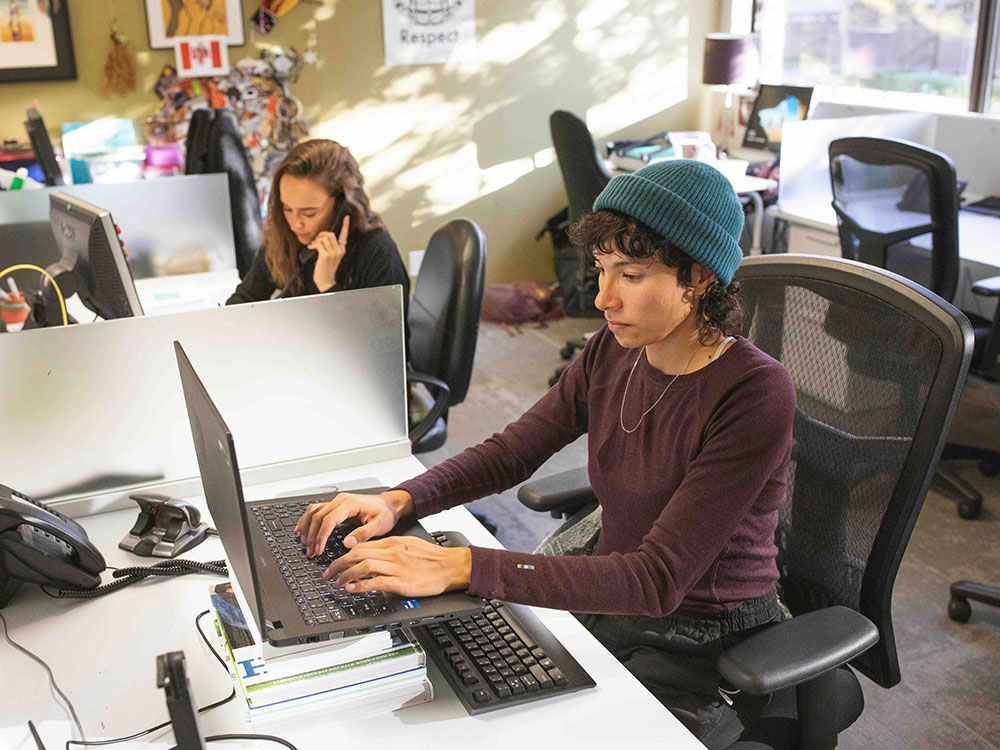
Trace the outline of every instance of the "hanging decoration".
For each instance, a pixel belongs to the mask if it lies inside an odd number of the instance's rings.
[[[261,196],[265,195],[269,185],[268,176],[276,164],[300,140],[308,136],[301,101],[290,91],[308,57],[311,63],[316,57],[300,55],[293,47],[273,46],[262,51],[260,59],[244,58],[232,65],[228,76],[182,78],[173,66],[165,66],[154,88],[154,92],[160,100],[158,110],[147,120],[146,137],[148,143],[183,142],[186,138],[188,122],[193,111],[203,108],[224,108],[236,114]]]
[[[265,35],[271,32],[279,19],[299,3],[299,0],[261,0],[258,8],[252,15],[250,20],[253,28],[260,34]]]
[[[117,25],[113,20],[110,30],[110,47],[101,76],[101,88],[104,98],[110,98],[112,94],[123,96],[136,90],[138,86],[137,72],[138,64],[136,57],[128,47],[125,39],[119,32]]]

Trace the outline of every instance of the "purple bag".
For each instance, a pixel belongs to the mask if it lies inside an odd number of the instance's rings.
[[[490,284],[484,291],[481,310],[481,319],[506,326],[511,325],[516,327],[526,323],[537,323],[539,327],[544,327],[545,321],[562,317],[562,310],[553,298],[551,290],[547,287],[532,281]]]

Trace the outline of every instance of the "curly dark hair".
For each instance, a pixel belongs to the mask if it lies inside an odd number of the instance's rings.
[[[658,259],[669,267],[677,269],[678,284],[685,287],[692,288],[692,267],[696,261],[647,225],[621,212],[609,208],[584,214],[569,230],[570,239],[577,248],[596,255],[619,252],[628,257],[640,259]],[[740,333],[745,319],[745,310],[739,293],[740,285],[738,281],[731,282],[728,286],[719,281],[713,281],[698,302],[698,313],[701,320],[699,339],[704,344],[712,342],[720,334],[727,336]]]

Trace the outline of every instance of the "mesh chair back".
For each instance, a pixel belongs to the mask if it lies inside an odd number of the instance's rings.
[[[594,201],[610,180],[611,176],[599,154],[586,123],[570,112],[557,110],[550,117],[550,130],[555,152],[563,178],[569,204],[569,221],[574,222],[592,209]]]
[[[448,385],[450,393],[449,406],[454,406],[464,400],[470,380],[476,346],[484,283],[486,243],[483,233],[474,222],[458,218],[441,227],[432,235],[416,278],[408,315],[410,334],[410,360],[415,370],[437,377]]]
[[[798,395],[788,502],[781,512],[776,537],[782,596],[794,615],[835,604],[850,607],[867,616],[879,628],[880,642],[856,660],[854,666],[885,688],[900,681],[889,603],[899,563],[927,490],[968,369],[972,348],[972,332],[966,318],[948,303],[918,285],[888,272],[846,260],[789,255],[748,258],[738,272],[748,313],[745,336],[784,365],[795,381]]]
[[[949,301],[953,299],[957,287],[959,271],[958,233],[958,194],[954,164],[946,155],[912,142],[889,138],[850,137],[832,141],[829,149],[833,207],[837,213],[843,257],[894,271],[924,286]]]

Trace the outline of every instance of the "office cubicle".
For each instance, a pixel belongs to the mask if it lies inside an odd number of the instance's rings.
[[[138,279],[169,275],[236,269],[227,177],[224,173],[172,177],[115,184],[94,184],[72,185],[0,193],[0,269],[19,263],[32,263],[43,268],[59,259],[59,252],[49,226],[49,193],[59,190],[110,211],[115,222],[120,228],[134,277]]]
[[[119,319],[93,325],[46,328],[0,335],[0,425],[0,482],[77,515],[131,505],[126,494],[137,489],[166,492],[183,497],[202,492],[172,342],[181,342],[233,434],[247,485],[410,455],[406,415],[401,286],[349,291],[160,316]]]

